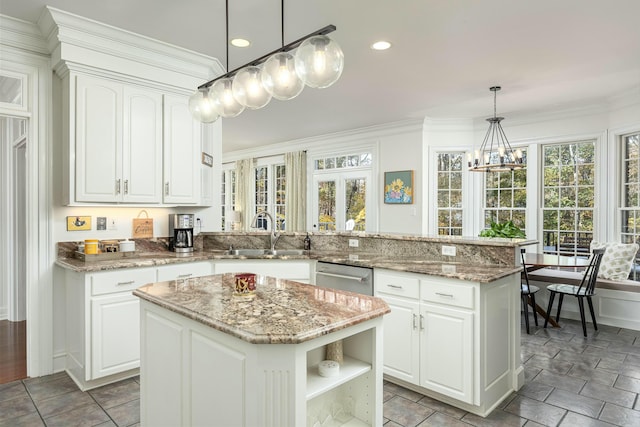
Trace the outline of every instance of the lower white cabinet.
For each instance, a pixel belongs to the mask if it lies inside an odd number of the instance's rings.
[[[330,425],[359,426],[381,426],[383,421],[382,407],[381,338],[382,318],[376,318],[297,344],[253,344],[224,333],[147,301],[141,300],[142,354],[140,397],[141,424],[149,426],[274,426],[283,427],[316,426],[334,416]],[[318,365],[325,357],[325,346],[337,340],[343,341],[344,361],[337,376],[321,377],[318,373]]]
[[[91,352],[91,374],[90,379],[95,379],[115,374],[139,367],[139,349],[140,341],[139,329],[136,324],[139,316],[139,301],[128,292],[121,292],[113,294],[100,296],[91,298],[91,335],[92,339]]]
[[[447,307],[434,304],[421,304],[420,317],[422,335],[420,339],[420,385],[424,387],[467,403],[473,403],[473,362],[474,358],[473,349],[473,327],[474,313],[468,310]]]
[[[519,351],[520,334],[519,321],[519,276],[515,274],[489,283],[481,283],[441,277],[378,269],[374,269],[374,281],[375,295],[385,300],[392,312],[384,317],[383,371],[387,379],[476,414],[486,416],[507,395],[521,387],[524,377]]]
[[[193,277],[212,274],[212,263],[207,261],[166,265],[155,267],[136,268],[90,273],[82,273],[66,271],[66,299],[67,303],[66,318],[67,354],[65,363],[67,371],[81,389],[85,390],[137,374],[140,363],[140,330],[139,299],[131,294],[133,290],[146,284],[161,281],[186,279]]]
[[[131,294],[133,290],[147,283],[155,282],[157,275],[155,267],[149,267],[89,273],[66,271],[66,370],[82,390],[89,389],[137,374],[139,366],[140,343],[139,324],[139,300]]]

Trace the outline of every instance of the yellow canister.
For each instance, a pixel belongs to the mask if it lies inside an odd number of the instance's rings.
[[[98,252],[98,239],[87,239],[85,240],[84,253],[87,254],[97,254]]]

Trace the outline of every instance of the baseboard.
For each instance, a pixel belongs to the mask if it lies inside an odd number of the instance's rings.
[[[56,373],[61,372],[65,370],[65,367],[66,353],[58,353],[60,354],[55,354],[53,358],[53,373]]]

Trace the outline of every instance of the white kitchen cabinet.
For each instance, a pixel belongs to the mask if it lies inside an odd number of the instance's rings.
[[[163,142],[164,154],[164,188],[163,203],[168,204],[196,204],[200,202],[201,143],[201,124],[193,119],[188,108],[188,96],[164,95],[164,138]]]
[[[467,403],[473,403],[473,323],[474,313],[467,310],[451,308],[434,304],[422,304],[420,314],[420,320],[422,328],[422,335],[420,341],[420,385],[424,387]]]
[[[82,273],[66,270],[66,354],[65,369],[83,391],[138,374],[139,365],[140,340],[139,327],[139,299],[131,294],[133,290],[145,284],[157,281],[156,267],[149,267],[89,273]]]
[[[414,384],[420,384],[420,331],[419,280],[416,276],[397,274],[390,274],[379,270],[375,270],[374,284],[377,296],[381,298],[389,305],[391,312],[384,317],[384,338],[383,342],[384,356],[384,373]]]
[[[517,388],[523,376],[519,352],[512,350],[519,348],[520,331],[519,324],[519,276],[515,274],[489,283],[483,283],[433,276],[378,269],[374,269],[374,281],[375,295],[385,300],[392,312],[384,317],[384,374],[387,379],[419,392],[481,416],[486,416],[504,397]]]
[[[75,108],[71,108],[70,116],[76,131],[69,136],[75,135],[75,202],[86,202],[161,203],[162,176],[162,95],[158,92],[98,77],[71,74],[71,85],[75,79]]]
[[[214,274],[247,272],[284,279],[293,280],[303,283],[311,283],[311,262],[304,260],[282,260],[276,259],[254,260],[241,260],[243,259],[233,260],[216,260],[214,263]]]
[[[336,414],[340,408],[340,423],[336,418],[331,425],[367,426],[382,426],[381,324],[383,319],[376,318],[297,344],[252,344],[142,299],[141,306],[142,342],[141,387],[141,424],[146,425],[210,425],[214,416],[216,425],[233,426],[312,426],[326,420],[331,410]],[[336,377],[321,377],[318,373],[318,363],[325,358],[325,345],[336,340],[343,340],[344,360]]]
[[[120,292],[91,298],[91,336],[93,340],[91,347],[91,380],[122,372],[139,367],[139,328],[135,326],[139,316],[139,302],[128,292]]]
[[[211,261],[204,261],[200,262],[193,262],[178,264],[173,264],[157,267],[157,281],[183,280],[195,277],[209,275],[213,273],[213,266]]]

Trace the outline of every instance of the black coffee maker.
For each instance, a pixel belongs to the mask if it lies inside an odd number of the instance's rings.
[[[174,251],[183,253],[186,252],[193,252],[193,238],[194,218],[194,214],[169,214],[169,234],[170,240],[169,245],[169,249]]]

